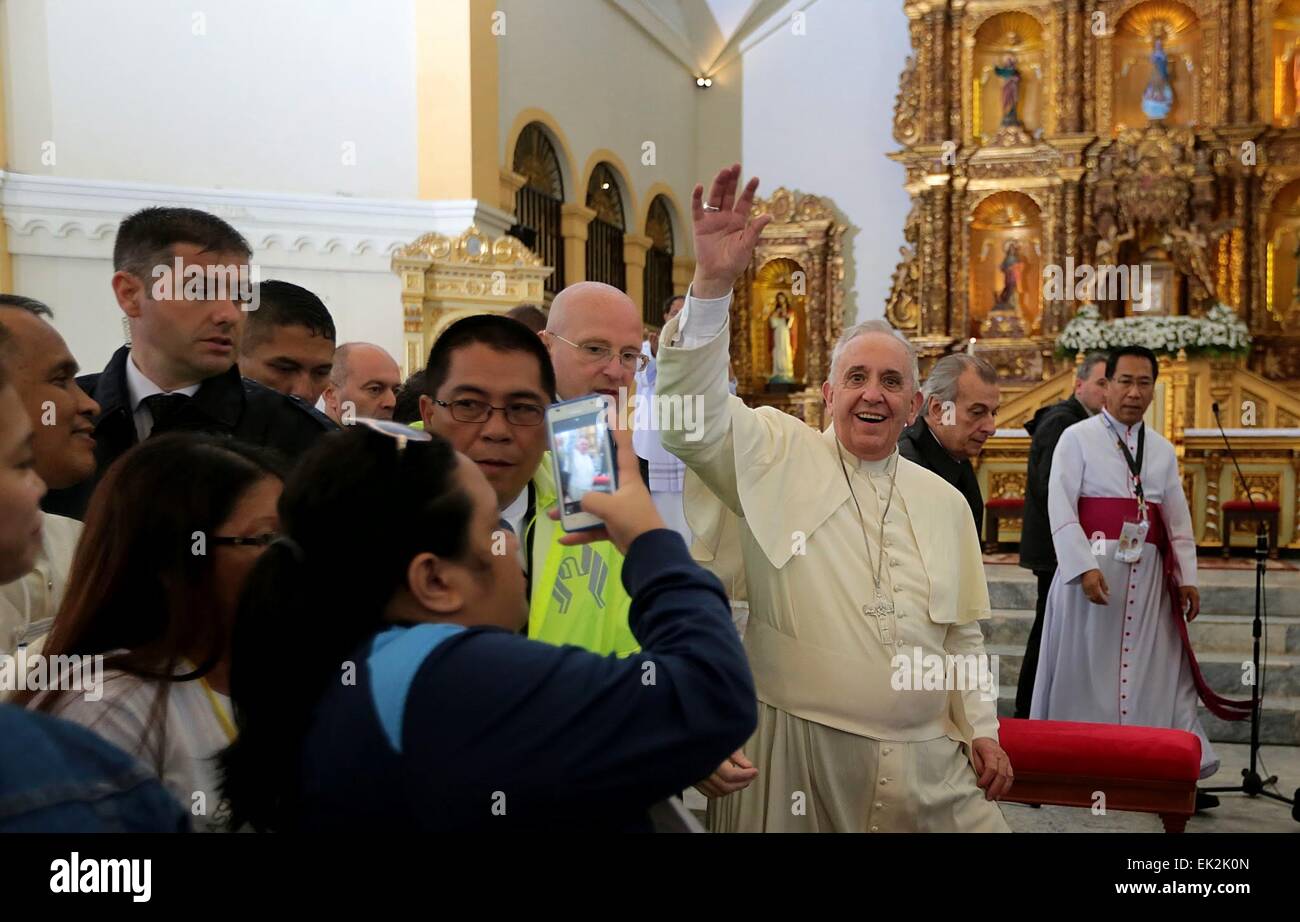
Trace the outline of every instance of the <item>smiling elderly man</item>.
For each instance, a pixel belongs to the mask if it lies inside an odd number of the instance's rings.
[[[760,699],[755,736],[700,788],[716,795],[710,811],[713,828],[723,831],[1007,831],[996,801],[1012,784],[1010,761],[997,741],[996,688],[960,680],[935,688],[909,675],[899,682],[899,663],[981,660],[985,651],[978,621],[991,613],[975,526],[962,495],[941,478],[898,455],[898,436],[920,409],[915,352],[885,321],[867,321],[846,331],[835,346],[823,395],[834,424],[822,433],[773,408],[752,409],[728,393],[729,307],[733,285],[746,269],[767,216],[749,219],[757,179],[738,194],[739,165],[720,172],[705,205],[700,186],[693,195],[696,271],[685,309],[665,327],[659,348],[658,393],[704,396],[704,438],[691,442],[683,432],[663,431],[662,440],[741,522],[739,530],[751,610],[744,640]],[[712,535],[719,506],[688,502],[688,520],[696,534]]]

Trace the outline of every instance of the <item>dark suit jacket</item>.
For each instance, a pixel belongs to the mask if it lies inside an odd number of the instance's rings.
[[[1052,458],[1061,434],[1070,426],[1088,418],[1088,412],[1074,396],[1038,410],[1025,427],[1031,436],[1022,531],[1020,543],[1020,566],[1038,572],[1053,572],[1057,564],[1048,512],[1048,491]]]
[[[973,466],[969,460],[957,461],[942,447],[929,428],[923,417],[919,417],[913,425],[904,430],[899,441],[899,450],[903,456],[938,475],[961,492],[969,505],[976,525],[977,533],[982,536],[984,504]]]
[[[338,428],[330,419],[299,400],[291,398],[242,377],[236,364],[227,372],[204,381],[188,404],[167,420],[165,428],[155,426],[150,435],[170,431],[192,431],[230,435],[244,441],[276,450],[291,463],[322,434]],[[114,354],[102,373],[79,376],[78,383],[102,408],[95,422],[97,473],[87,481],[70,488],[48,492],[42,506],[48,512],[82,519],[94,488],[109,466],[138,442],[126,379],[126,363],[129,359],[129,347],[123,346]]]

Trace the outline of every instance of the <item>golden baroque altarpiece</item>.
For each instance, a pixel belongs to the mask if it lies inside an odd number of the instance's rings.
[[[1256,423],[1262,434],[1241,444],[1251,488],[1282,504],[1281,543],[1299,547],[1300,442],[1295,415],[1300,373],[1300,0],[904,0],[913,43],[896,102],[894,132],[912,206],[885,316],[918,344],[924,373],[937,357],[971,343],[1000,370],[1004,404],[1000,426],[1018,428],[1038,407],[1067,393],[1074,360],[1057,356],[1055,339],[1080,307],[1092,301],[1106,319],[1141,311],[1198,316],[1218,301],[1235,309],[1254,337],[1249,359],[1170,358],[1183,383],[1169,382],[1156,403],[1169,403],[1160,428],[1174,440],[1184,464],[1201,543],[1218,543],[1219,502],[1239,493],[1215,441],[1207,435],[1210,395],[1248,395],[1268,410]],[[1028,439],[1008,435],[991,441],[979,464],[986,497],[1022,495]],[[1112,286],[1079,292],[1071,283],[1076,266],[1150,266],[1148,301]],[[1048,272],[1064,273],[1066,290],[1043,286]]]

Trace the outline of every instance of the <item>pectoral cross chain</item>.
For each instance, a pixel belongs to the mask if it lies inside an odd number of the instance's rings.
[[[892,601],[884,598],[882,594],[877,593],[875,597],[875,604],[870,606],[864,605],[862,609],[864,615],[876,618],[881,637],[882,644],[889,645],[893,643],[891,628],[892,619],[895,613],[895,607]]]

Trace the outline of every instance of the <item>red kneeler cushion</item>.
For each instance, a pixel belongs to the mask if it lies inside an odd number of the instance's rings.
[[[1065,776],[1147,780],[1195,783],[1199,775],[1201,751],[1200,741],[1194,734],[1181,730],[1076,722],[1004,718],[1000,721],[999,742],[1009,757],[1015,774],[1028,773]]]
[[[1230,500],[1222,503],[1221,508],[1226,511],[1249,511],[1252,507],[1251,503],[1247,500]],[[1254,503],[1254,509],[1265,512],[1276,512],[1280,510],[1280,506],[1277,501],[1259,500]]]
[[[1021,509],[1024,505],[1024,499],[1019,497],[999,497],[988,500],[985,504],[986,508],[997,509]]]

